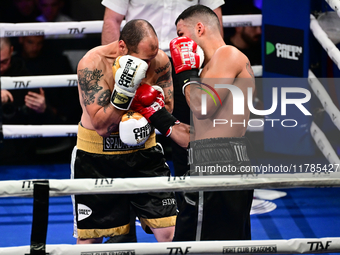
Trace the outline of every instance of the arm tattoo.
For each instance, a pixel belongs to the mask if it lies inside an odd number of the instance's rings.
[[[169,89],[167,93],[168,95],[167,99],[168,97],[168,100],[171,100],[173,96],[173,91]]]
[[[168,63],[162,67],[160,67],[155,70],[156,74],[158,74],[166,70],[170,65],[170,61],[168,61]]]
[[[98,105],[102,106],[104,111],[104,114],[106,109],[109,105],[110,101],[110,97],[111,93],[109,89],[106,90],[102,92],[98,98]]]
[[[246,63],[246,68],[249,74],[251,75],[253,83],[255,84],[255,77],[249,61]]]
[[[163,88],[166,88],[172,86],[172,82],[170,69],[169,71],[165,73],[165,74],[161,76],[157,79],[156,84]]]
[[[95,98],[95,94],[103,88],[104,87],[98,86],[98,82],[104,74],[102,74],[102,70],[94,69],[96,70],[92,71],[88,70],[88,68],[86,68],[78,71],[78,79],[80,87],[82,91],[82,96],[84,100],[84,104],[85,106],[94,103]]]

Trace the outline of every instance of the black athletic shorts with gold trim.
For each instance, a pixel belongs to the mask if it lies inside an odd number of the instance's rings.
[[[156,228],[160,228],[174,226],[176,221],[176,201],[172,192],[163,192],[161,193],[117,194],[81,195],[75,195],[74,199],[75,229],[74,236],[83,239],[104,237],[126,234],[129,232],[130,213],[130,204],[135,211],[141,222],[143,229],[148,233],[152,233],[149,227]],[[140,147],[130,147],[124,144],[120,140],[117,132],[106,138],[101,137],[94,131],[86,129],[79,125],[77,139],[77,145],[73,151],[71,169],[72,167],[72,178],[123,178],[146,177],[169,176],[170,172],[168,165],[166,164],[161,146],[156,143],[154,131],[144,145]]]

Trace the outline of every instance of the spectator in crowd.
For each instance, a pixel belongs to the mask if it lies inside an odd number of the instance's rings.
[[[233,32],[229,37],[226,32],[224,40],[227,45],[232,45],[234,46],[247,56],[252,66],[258,65],[262,65],[262,57],[261,42],[262,30],[261,26],[244,26],[233,28]],[[232,11],[232,15],[239,15],[260,14],[262,13],[260,9],[255,6],[251,3],[247,3],[243,4],[235,5]],[[254,98],[253,103],[255,108],[261,110],[263,109],[263,100],[262,85],[261,81],[257,80],[256,83],[256,90],[254,94]],[[251,113],[250,118],[261,118],[263,117]]]
[[[2,114],[3,124],[39,124],[43,119],[41,111],[46,107],[44,98],[32,90],[27,91],[23,89],[9,90],[2,89],[1,92]],[[25,139],[5,139],[3,142],[3,147],[0,152],[0,160],[1,164],[15,164],[20,163],[24,164],[29,162],[34,156],[34,140],[29,138]],[[13,56],[13,47],[9,38],[0,38],[0,56],[1,62],[0,66],[1,76],[27,76],[29,73],[25,66],[24,62],[19,56]],[[36,102],[37,106],[37,110],[32,110],[32,102]]]
[[[74,102],[74,97],[78,95],[76,87],[72,88],[53,88],[2,90],[1,95],[3,111],[3,124],[76,124],[79,118],[81,110],[78,105],[70,104],[70,102]],[[44,48],[44,36],[30,36],[19,38],[21,48],[13,56],[13,46],[8,38],[1,38],[1,75],[6,76],[48,75],[63,74],[71,74],[72,72],[67,58],[50,50]],[[50,149],[52,144],[54,151],[58,146],[65,149],[65,142],[71,151],[74,141],[69,138],[41,138],[35,139],[31,139],[9,140],[5,142],[5,147],[6,153],[2,153],[5,157],[2,163],[17,163],[16,154],[25,154],[20,152],[24,147],[28,149],[27,155],[28,163],[37,159],[37,155],[33,154],[37,150],[43,150]],[[32,140],[28,147],[22,145]]]
[[[50,47],[43,36],[27,36],[23,37],[19,37],[19,42],[21,47],[18,50],[18,54],[24,61],[27,67],[32,75],[49,75],[68,74],[72,74],[73,72],[70,62],[67,56],[63,55],[62,52],[57,50]]]
[[[134,0],[130,1],[124,0],[117,1],[109,0],[103,0],[102,4],[106,7],[104,17],[104,22],[102,34],[102,44],[107,44],[119,39],[121,25],[124,18],[127,22],[133,19],[144,19],[148,21],[152,24],[156,31],[157,36],[159,40],[159,46],[171,59],[169,47],[170,41],[177,36],[175,22],[176,19],[181,12],[188,7],[197,4],[205,5],[213,9],[219,18],[221,27],[221,33],[223,33],[221,4],[222,6],[225,0],[209,0],[181,1],[155,1],[148,0],[140,1]],[[181,91],[181,87],[177,85],[177,81],[173,78],[173,83],[174,91],[169,91],[169,96],[174,98],[174,106],[173,115],[182,122],[190,124],[190,110]],[[175,143],[171,141],[172,147],[172,157],[175,171],[175,175],[179,176],[184,174],[187,170],[187,151]],[[108,242],[118,242],[137,241],[134,226],[135,218],[132,214],[130,224],[130,232],[128,235],[111,238]],[[180,200],[182,196],[176,194],[177,200]],[[174,69],[172,75],[174,78]]]
[[[261,26],[243,26],[241,27],[234,27],[234,33],[230,36],[226,35],[224,39],[226,44],[235,46],[237,48],[248,57],[252,65],[262,65],[261,56],[261,39],[262,31]],[[249,4],[247,5],[239,5],[233,10],[233,15],[239,15],[246,14],[244,15],[253,14],[261,14],[261,10],[253,5]]]
[[[64,5],[64,1],[62,0],[38,0],[38,5],[41,11],[41,15],[37,17],[36,21],[45,22],[65,22],[72,21],[72,18],[62,13],[62,9]]]
[[[28,36],[19,38],[20,48],[18,51],[18,55],[23,59],[31,75],[60,75],[73,74],[70,62],[67,56],[63,55],[61,51],[56,50],[47,44],[44,36]],[[74,100],[74,98],[78,98],[78,91],[76,86],[70,87],[47,88],[41,89],[46,99],[48,111],[52,112],[46,120],[45,118],[45,124],[77,124],[81,111],[80,106]],[[75,138],[45,138],[39,140],[38,149],[41,153],[45,153],[53,148],[60,147],[60,150],[67,148],[71,149]]]
[[[36,22],[36,18],[39,14],[39,10],[36,4],[36,0],[12,0],[11,2],[3,3],[3,0],[2,1],[1,0],[2,4],[0,19],[1,22],[18,23]],[[7,7],[6,9],[6,5],[7,3]]]

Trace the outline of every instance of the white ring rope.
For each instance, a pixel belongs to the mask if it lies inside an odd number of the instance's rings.
[[[318,97],[320,101],[323,106],[324,110],[328,113],[336,127],[340,130],[340,112],[333,102],[328,93],[324,87],[317,78],[311,70],[309,70],[308,80],[309,84],[317,97]]]
[[[337,12],[337,13],[340,18],[340,0],[325,0],[334,11]]]
[[[50,196],[82,195],[89,194],[127,194],[153,192],[188,191],[188,192],[201,191],[241,190],[248,189],[258,189],[267,188],[267,189],[307,187],[311,188],[320,187],[340,187],[340,170],[336,168],[337,172],[328,173],[324,173],[282,174],[260,174],[257,176],[247,175],[227,176],[215,176],[217,177],[206,176],[206,178],[198,177],[155,177],[133,178],[107,178],[85,179],[49,179],[50,190]],[[33,183],[40,180],[17,180],[15,181],[0,181],[0,197],[29,197],[33,196]]]
[[[65,137],[76,136],[78,131],[78,125],[3,125],[3,133],[4,139],[27,138],[50,137]],[[253,132],[262,132],[264,127],[259,127],[253,126],[255,127],[248,126],[246,131]],[[157,129],[156,130],[156,134],[161,134]],[[263,123],[263,119],[257,119],[262,123]],[[251,119],[254,121],[256,119]]]
[[[238,253],[247,254],[264,254],[268,253],[275,254],[284,254],[301,253],[305,254],[326,253],[331,253],[340,252],[340,238],[336,237],[329,237],[325,238],[305,238],[282,240],[262,240],[222,241],[211,241],[189,242],[174,242],[152,243],[118,243],[71,245],[46,245],[46,252],[52,255],[77,255],[82,254],[91,255],[128,254],[143,255],[150,254],[148,255],[189,254],[225,254],[230,253],[234,254]],[[30,254],[30,246],[20,246],[16,247],[0,248],[0,255],[7,255]]]
[[[310,28],[313,33],[315,37],[328,54],[329,56],[337,66],[340,70],[340,52],[338,48],[336,46],[329,38],[326,33],[321,27],[318,22],[313,15],[310,15],[311,19]]]
[[[250,26],[261,26],[262,24],[262,15],[260,14],[254,14],[252,15],[234,15],[222,16],[222,21],[223,27],[231,27]]]
[[[336,153],[324,134],[318,126],[313,122],[312,123],[310,128],[310,132],[312,136],[320,150],[324,155],[328,161],[332,164],[340,164],[340,160]]]
[[[49,35],[72,34],[80,34],[101,33],[103,25],[103,21],[82,21],[78,22],[47,22],[25,23],[0,23],[1,30],[0,32],[0,36],[3,37],[32,36],[43,35]]]
[[[0,77],[1,83],[1,88],[9,90],[10,89],[20,89],[52,87],[72,87],[77,86],[78,79],[76,74],[72,74],[70,75],[56,75],[34,76],[20,76],[12,77],[6,76]],[[262,76],[262,72],[263,68],[261,65],[252,66],[255,77]]]
[[[1,77],[1,89],[5,89],[9,90],[14,89],[24,89],[54,87],[75,87],[78,83],[78,79],[76,74],[71,74],[69,75],[56,75],[34,76],[17,76],[13,77],[5,76]]]
[[[50,137],[64,137],[77,136],[78,129],[78,125],[3,125],[3,135],[5,139],[24,138]]]
[[[81,21],[79,22],[46,22],[24,23],[0,23],[0,37],[14,37],[21,36],[44,35],[74,34],[79,34],[102,33],[103,21]],[[250,26],[261,26],[262,22],[262,14],[257,14],[255,15],[234,15],[222,16],[223,27]],[[122,21],[121,28],[125,25],[126,21]]]

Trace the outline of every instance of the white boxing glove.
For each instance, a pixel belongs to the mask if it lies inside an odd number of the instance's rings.
[[[145,61],[135,57],[128,55],[123,56],[119,56],[115,61],[112,67],[113,75],[115,80],[115,84],[113,92],[111,96],[111,102],[113,106],[121,110],[128,110],[133,99],[136,91],[142,80],[146,75],[148,65]]]
[[[129,111],[123,115],[120,122],[119,127],[119,133],[121,141],[126,144],[130,146],[134,146],[143,145],[149,137],[152,130],[151,126],[143,115],[137,112],[131,111]]]

